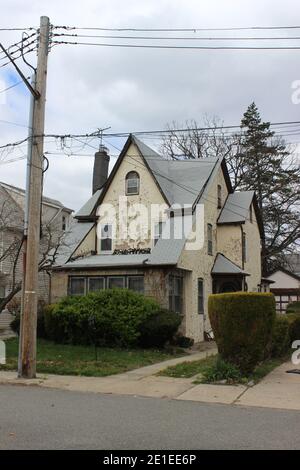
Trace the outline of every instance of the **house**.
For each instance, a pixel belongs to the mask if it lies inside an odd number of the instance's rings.
[[[268,278],[272,283],[270,290],[274,294],[276,302],[276,309],[278,313],[285,313],[287,305],[292,302],[300,300],[300,254],[294,254],[287,256],[287,260],[289,269],[285,266],[284,267],[280,267],[271,273]]]
[[[18,248],[23,237],[24,225],[25,197],[25,191],[20,188],[0,182],[0,300],[5,297],[10,293],[13,284],[20,284],[22,277],[22,249],[18,255]],[[52,244],[59,237],[61,233],[67,230],[70,221],[72,210],[65,207],[61,202],[47,197],[43,197],[42,202],[42,210],[41,221],[44,232],[44,236],[41,240],[41,254],[43,251],[43,244],[50,242],[50,236]],[[39,298],[45,302],[49,302],[49,276],[45,271],[39,272]]]
[[[210,293],[244,290],[261,291],[261,263],[260,242],[263,229],[254,191],[233,192],[225,161],[222,157],[191,160],[167,160],[131,134],[108,178],[108,150],[102,147],[95,155],[92,196],[75,216],[75,222],[69,236],[67,248],[61,252],[52,271],[51,301],[55,302],[65,295],[82,295],[90,291],[115,287],[125,287],[141,292],[158,300],[161,306],[183,314],[182,333],[198,342],[203,340],[205,331],[210,328],[207,312],[207,300]]]

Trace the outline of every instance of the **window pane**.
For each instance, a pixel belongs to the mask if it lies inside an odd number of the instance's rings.
[[[72,277],[74,278],[70,278],[70,295],[84,295],[85,293],[85,278],[78,278]]]
[[[202,279],[198,279],[198,312],[199,314],[203,314],[204,312],[204,298],[203,285],[203,281]]]
[[[105,239],[101,239],[101,251],[112,251],[112,239],[108,238],[103,238]]]
[[[144,292],[144,280],[143,276],[138,276],[136,277],[129,277],[128,280],[128,288],[137,292],[142,293]]]
[[[169,278],[169,306],[170,310],[181,313],[182,311],[182,285],[183,281],[181,277],[177,276],[172,276],[172,274]]]
[[[104,289],[104,278],[100,277],[99,278],[95,277],[96,278],[89,278],[88,282],[88,286],[89,292],[93,292]]]
[[[125,286],[125,281],[124,277],[109,277],[108,280],[108,288],[124,288]]]

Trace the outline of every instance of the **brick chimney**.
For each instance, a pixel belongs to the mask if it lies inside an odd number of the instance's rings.
[[[93,194],[104,185],[108,177],[108,172],[110,157],[108,153],[108,149],[104,146],[100,144],[99,151],[95,153],[94,161],[93,176]]]

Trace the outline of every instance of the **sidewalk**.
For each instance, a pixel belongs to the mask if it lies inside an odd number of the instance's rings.
[[[213,349],[208,351],[196,353],[189,356],[170,360],[157,364],[145,367],[125,373],[102,378],[74,376],[41,375],[36,379],[30,380],[18,379],[15,372],[0,372],[0,384],[33,385],[43,387],[74,391],[123,395],[129,395],[172,399],[224,404],[238,406],[248,406],[300,410],[300,375],[287,374],[286,371],[296,368],[289,362],[281,365],[268,375],[258,384],[252,387],[241,385],[213,385],[207,384],[193,385],[194,378],[186,379],[156,376],[157,372],[169,366],[188,361],[198,360],[217,352]]]

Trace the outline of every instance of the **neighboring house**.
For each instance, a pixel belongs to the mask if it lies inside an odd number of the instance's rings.
[[[5,297],[11,292],[13,281],[13,273],[15,270],[15,284],[20,283],[22,276],[22,251],[17,258],[17,248],[20,244],[23,235],[24,223],[25,197],[25,191],[19,188],[0,182],[0,299]],[[61,232],[67,230],[70,220],[72,210],[65,207],[58,201],[43,196],[42,205],[42,214],[41,221],[45,232],[47,229],[53,238],[60,236]],[[39,299],[49,302],[49,275],[44,271],[39,273]],[[42,238],[41,245],[44,243]],[[13,266],[16,261],[16,267]],[[49,241],[49,236],[46,243]]]
[[[274,293],[276,301],[276,308],[277,312],[281,313],[285,313],[287,305],[292,302],[300,300],[300,272],[293,272],[283,267],[277,269],[268,276],[268,278],[272,283],[270,291]],[[293,268],[299,269],[299,264],[295,263]],[[299,255],[293,255],[295,262]]]
[[[182,333],[198,342],[204,340],[204,332],[210,328],[207,312],[207,301],[210,293],[244,290],[261,291],[261,256],[260,241],[262,233],[262,225],[254,191],[233,192],[225,162],[223,158],[213,158],[190,160],[166,160],[131,134],[128,139],[112,171],[107,179],[109,157],[105,148],[96,153],[93,178],[93,195],[75,216],[76,221],[68,238],[67,249],[62,251],[52,272],[51,302],[55,302],[65,295],[82,295],[90,291],[115,287],[125,287],[141,292],[158,300],[161,306],[183,314]],[[189,240],[192,229],[198,232],[199,243],[194,244]],[[182,222],[189,226],[186,234],[178,236]],[[115,209],[116,214],[127,212],[127,218],[116,219],[111,208]],[[159,214],[151,210],[156,203],[164,208]]]

